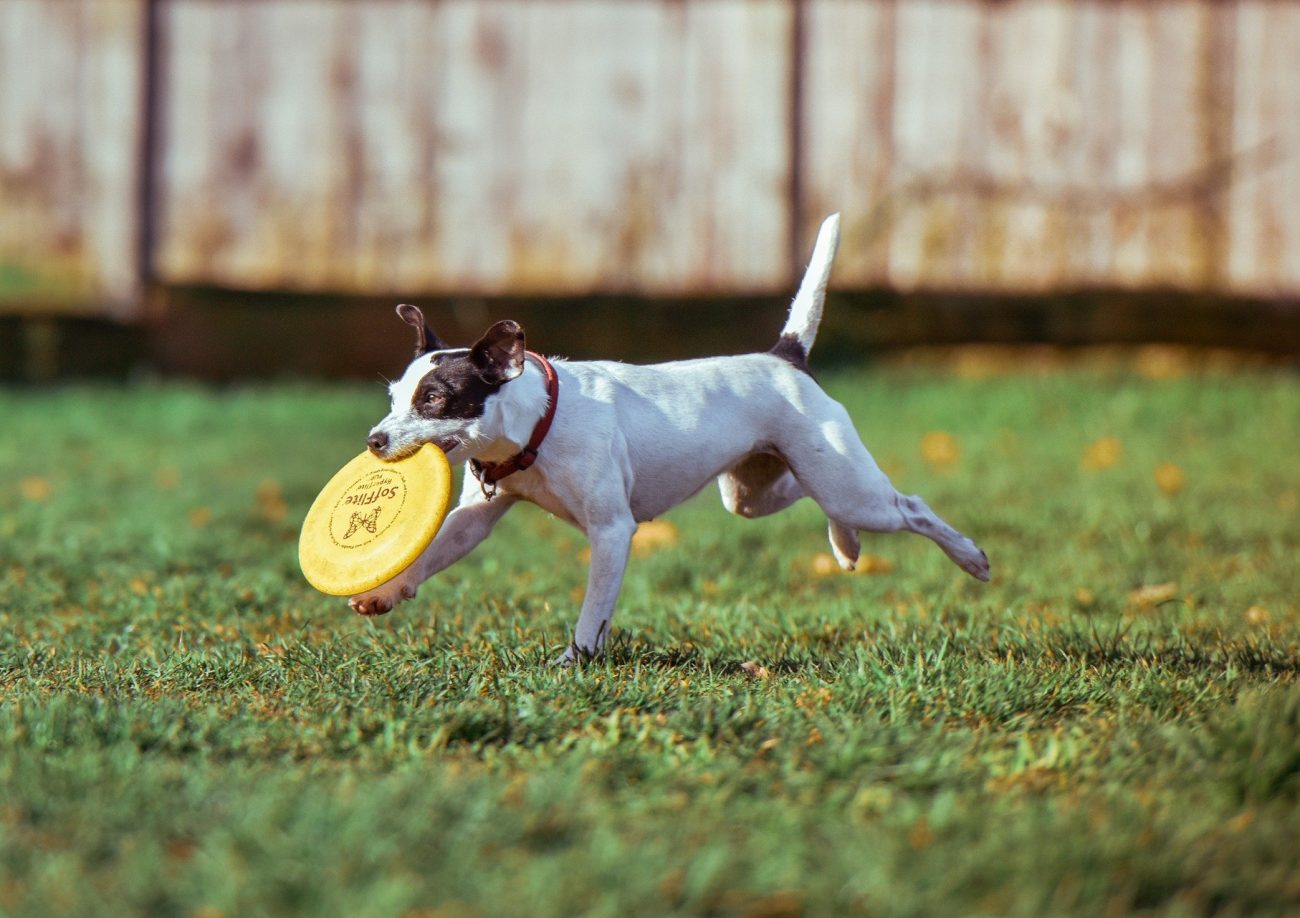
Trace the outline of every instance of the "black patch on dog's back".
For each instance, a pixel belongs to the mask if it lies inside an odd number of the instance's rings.
[[[776,344],[770,349],[769,353],[789,363],[797,369],[811,377],[812,373],[807,358],[807,352],[798,336],[792,333],[785,333],[780,336]]]
[[[491,382],[484,379],[479,368],[471,360],[470,351],[466,349],[437,358],[432,370],[425,375],[415,389],[412,401],[413,410],[421,416],[430,419],[442,418],[467,420],[482,416],[487,398],[499,391],[504,382]]]

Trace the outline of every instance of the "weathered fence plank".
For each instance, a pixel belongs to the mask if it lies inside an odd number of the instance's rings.
[[[1249,3],[1241,5],[1236,22],[1236,80],[1231,113],[1235,149],[1257,152],[1234,172],[1227,217],[1229,245],[1227,277],[1228,287],[1262,296],[1300,295],[1300,158],[1300,4]]]
[[[807,203],[798,221],[802,231],[840,200],[848,211],[839,286],[1025,292],[1102,287],[1163,288],[1269,295],[1300,293],[1300,209],[1287,207],[1300,191],[1300,84],[1292,76],[1300,54],[1300,5],[1253,0],[1229,5],[1197,0],[1126,3],[1032,0],[979,4],[933,0],[864,4],[832,0],[809,0],[808,99],[804,121]]]
[[[824,0],[808,7],[802,120],[799,130],[806,176],[805,209],[800,226],[805,249],[811,242],[816,216],[842,210],[846,222],[845,235],[854,244],[842,246],[836,262],[837,275],[878,280],[888,276],[887,218],[883,211],[890,187],[894,126],[896,4],[891,0],[869,3]]]
[[[164,6],[166,97],[159,274],[165,282],[254,288],[503,293],[618,291],[661,293],[776,289],[787,280],[789,148],[789,3],[777,0],[668,4],[656,2],[444,2],[335,3],[330,0],[274,0],[236,5],[214,0],[170,0]]]
[[[101,310],[125,317],[138,306],[138,248],[142,125],[143,0],[96,0],[92,3],[5,0],[0,3],[0,311],[14,308],[70,311]]]

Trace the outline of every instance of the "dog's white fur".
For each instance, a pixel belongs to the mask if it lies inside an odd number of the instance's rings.
[[[900,495],[863,445],[846,410],[826,394],[809,375],[775,354],[761,353],[639,366],[610,362],[554,362],[560,383],[558,412],[534,466],[501,480],[496,498],[489,500],[467,468],[460,500],[429,547],[398,577],[349,601],[363,615],[381,614],[415,593],[417,585],[471,552],[516,501],[528,500],[584,531],[591,544],[588,591],[565,660],[600,653],[607,639],[637,523],[657,517],[717,479],[726,509],[749,519],[777,512],[808,495],[826,512],[833,553],[842,567],[852,570],[859,556],[858,531],[912,531],[935,541],[963,570],[984,581],[990,576],[987,558],[974,542],[941,520],[919,497]],[[412,393],[443,351],[416,358],[392,389],[392,412],[371,431],[388,435],[393,456],[432,440],[447,449],[450,461],[505,459],[521,449],[548,405],[543,374],[530,360],[486,402],[483,416],[473,421],[426,420],[411,410]],[[838,237],[839,217],[834,214],[823,223],[809,267],[782,333],[796,336],[807,353],[816,335]]]

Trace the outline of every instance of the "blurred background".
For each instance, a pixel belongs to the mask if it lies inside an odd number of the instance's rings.
[[[0,0],[0,378],[23,379],[145,371],[213,378],[314,374],[369,377],[399,367],[410,344],[391,308],[400,300],[420,303],[443,338],[466,343],[495,317],[520,318],[537,347],[553,354],[649,359],[766,347],[774,338],[822,216],[842,210],[845,228],[820,355],[964,341],[1078,344],[1157,341],[1297,354],[1300,338],[1300,4],[1268,0],[1139,2],[898,0]]]

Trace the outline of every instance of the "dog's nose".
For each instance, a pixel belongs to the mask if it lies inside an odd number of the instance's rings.
[[[370,450],[378,455],[389,446],[389,438],[387,434],[382,432],[377,431],[370,434],[367,443]]]

